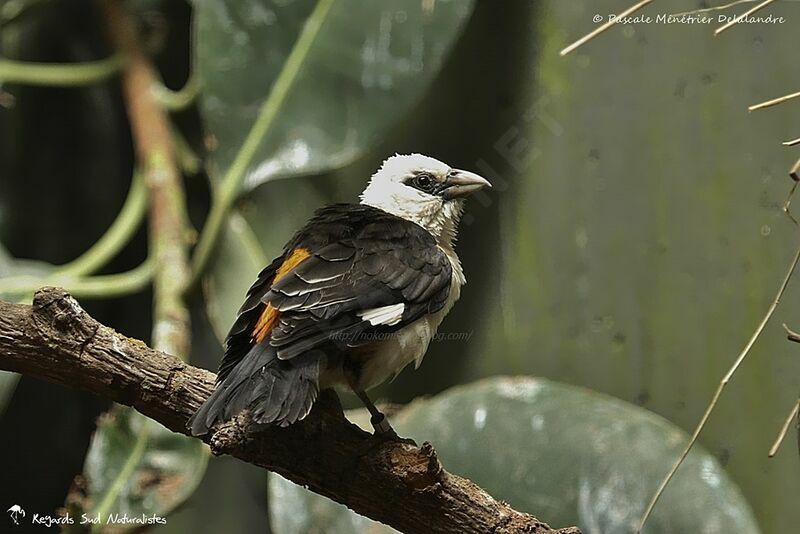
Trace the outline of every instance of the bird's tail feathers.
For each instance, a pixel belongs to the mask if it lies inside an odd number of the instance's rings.
[[[290,360],[279,360],[274,348],[265,343],[260,343],[253,346],[248,353],[221,383],[189,421],[188,426],[193,436],[205,435],[217,423],[229,420],[245,410],[249,410],[252,422],[260,425],[271,424],[286,426],[304,418],[310,411],[318,395],[320,367],[325,357],[323,351],[313,350]]]

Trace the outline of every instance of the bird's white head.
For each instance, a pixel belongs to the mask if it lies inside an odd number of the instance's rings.
[[[430,232],[443,245],[450,246],[455,238],[459,221],[463,210],[464,199],[472,193],[491,185],[486,179],[472,172],[452,168],[439,160],[419,154],[395,155],[387,159],[373,176],[361,196],[361,203],[375,207],[418,224]]]

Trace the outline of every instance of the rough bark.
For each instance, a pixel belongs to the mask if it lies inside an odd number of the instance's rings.
[[[335,394],[323,395],[305,420],[285,429],[272,428],[251,436],[244,432],[244,422],[235,420],[215,430],[206,440],[215,454],[228,454],[272,471],[363,514],[407,533],[545,533],[580,534],[577,528],[555,530],[528,514],[516,511],[504,502],[498,501],[470,481],[443,470],[430,443],[419,447],[404,443],[378,442],[345,419]],[[0,302],[0,368],[79,388],[134,408],[176,432],[186,434],[186,422],[213,389],[214,374],[189,365],[172,356],[149,348],[145,343],[124,336],[92,319],[69,294],[60,289],[46,288],[37,292],[32,306]]]

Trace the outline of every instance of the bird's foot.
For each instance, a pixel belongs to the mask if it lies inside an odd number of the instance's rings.
[[[377,439],[381,441],[388,441],[409,444],[417,447],[417,443],[412,438],[403,438],[399,436],[389,423],[385,415],[381,413],[371,417],[371,423],[374,429],[373,439]]]
[[[363,441],[356,451],[355,460],[349,472],[355,472],[360,464],[362,458],[391,443],[402,443],[417,446],[416,442],[409,438],[403,438],[399,437],[383,414],[375,414],[370,420],[375,430],[373,434],[367,439]]]

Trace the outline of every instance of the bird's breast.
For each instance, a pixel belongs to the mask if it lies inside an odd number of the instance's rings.
[[[359,354],[355,355],[360,364],[359,386],[366,390],[373,388],[388,380],[392,379],[411,362],[415,362],[415,368],[419,367],[430,344],[443,320],[460,296],[461,287],[465,282],[462,269],[457,256],[451,249],[443,248],[452,266],[451,285],[445,305],[435,313],[426,315],[395,332],[388,333],[359,349]]]

